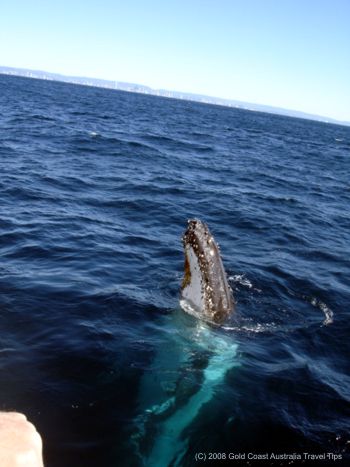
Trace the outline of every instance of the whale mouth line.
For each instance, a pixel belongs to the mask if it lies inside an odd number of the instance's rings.
[[[183,236],[183,241],[185,258],[184,267],[184,276],[181,288],[181,298],[180,305],[186,312],[206,321],[218,324],[224,322],[226,318],[230,315],[234,307],[234,302],[231,289],[228,283],[227,278],[221,258],[219,248],[207,225],[203,222],[197,219],[188,220],[188,226]]]

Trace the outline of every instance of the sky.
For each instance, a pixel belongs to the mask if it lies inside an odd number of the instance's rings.
[[[0,65],[35,69],[64,74],[100,78],[137,83],[156,88],[195,93],[296,110],[350,122],[350,0],[123,0],[2,0],[0,23]]]

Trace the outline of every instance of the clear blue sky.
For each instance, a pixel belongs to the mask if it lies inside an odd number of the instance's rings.
[[[3,0],[1,7],[0,30],[0,65],[38,69],[65,74],[87,76],[139,83],[153,87],[204,94],[293,109],[350,121],[350,0],[92,0]]]

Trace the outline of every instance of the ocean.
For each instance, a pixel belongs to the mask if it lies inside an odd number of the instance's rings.
[[[350,368],[349,310],[350,296],[350,127],[179,100],[4,75],[0,77],[0,331],[0,409],[23,411],[43,436],[45,467],[80,467],[156,466],[152,458],[162,436],[163,450],[170,452],[175,438],[183,449],[173,453],[163,466],[222,465],[345,465],[349,462]],[[206,326],[204,339],[203,326],[179,308],[179,291],[183,274],[183,250],[181,237],[190,218],[205,220],[220,246],[223,260],[236,303],[235,314],[221,327]],[[226,367],[208,390],[208,370],[225,354]],[[168,424],[178,418],[184,425],[176,434]],[[191,412],[189,406],[205,394],[206,400]],[[303,455],[322,456],[313,460]],[[172,409],[163,408],[171,400]]]

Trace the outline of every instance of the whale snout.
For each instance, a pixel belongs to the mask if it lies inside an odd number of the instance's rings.
[[[184,277],[181,290],[182,300],[182,305],[184,309],[206,320],[218,323],[222,322],[232,313],[234,306],[234,302],[220,255],[219,248],[206,223],[198,219],[190,219],[186,230],[183,236],[183,241],[185,258],[184,271]]]

